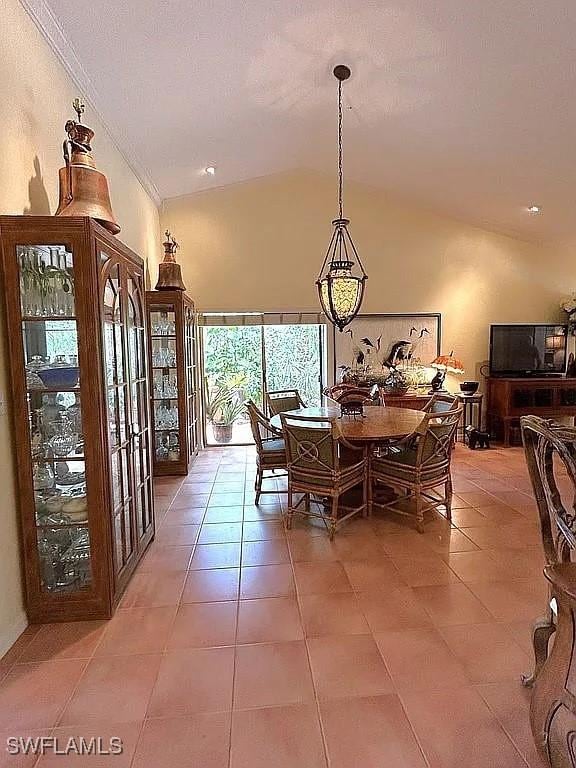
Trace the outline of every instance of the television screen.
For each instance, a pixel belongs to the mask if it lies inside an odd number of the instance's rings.
[[[568,328],[564,325],[524,325],[516,324],[514,325],[492,325],[490,339],[490,374],[494,376],[521,376],[555,374],[565,373]]]

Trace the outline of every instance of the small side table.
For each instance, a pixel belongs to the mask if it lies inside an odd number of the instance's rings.
[[[471,425],[480,431],[482,420],[482,415],[483,393],[478,393],[467,395],[457,392],[456,397],[463,406],[463,410],[461,422],[459,429],[460,436],[463,443],[467,443],[467,438],[466,427]]]

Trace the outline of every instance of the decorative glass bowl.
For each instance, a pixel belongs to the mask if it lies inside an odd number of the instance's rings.
[[[37,371],[38,375],[45,387],[53,389],[59,388],[66,389],[70,389],[77,386],[79,378],[79,368],[71,366],[57,366],[59,367],[47,368]]]

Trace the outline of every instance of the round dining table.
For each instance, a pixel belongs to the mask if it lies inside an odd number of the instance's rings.
[[[426,414],[422,411],[405,408],[380,406],[365,406],[362,416],[341,415],[339,406],[329,406],[327,407],[307,407],[284,412],[288,415],[301,416],[317,418],[338,418],[338,423],[343,436],[347,441],[361,443],[374,443],[403,438],[413,433]],[[280,430],[281,424],[280,414],[271,417],[270,424]]]

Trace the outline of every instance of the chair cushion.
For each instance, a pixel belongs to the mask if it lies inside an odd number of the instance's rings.
[[[262,447],[264,453],[281,453],[285,451],[285,444],[282,438],[272,439],[264,441]]]
[[[389,462],[399,463],[407,465],[415,466],[417,458],[417,449],[413,447],[397,450],[391,449],[386,457],[386,461]]]

